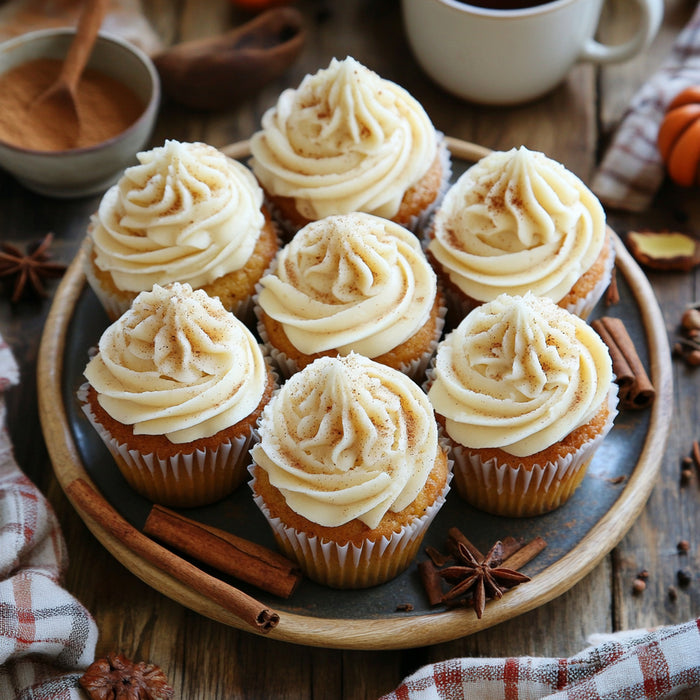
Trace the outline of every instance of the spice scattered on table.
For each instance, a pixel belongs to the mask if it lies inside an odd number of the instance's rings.
[[[693,458],[687,455],[685,455],[681,460],[680,482],[681,488],[689,485],[693,479]]]
[[[633,582],[633,586],[632,586],[634,594],[641,594],[646,588],[646,580],[639,578],[635,578]]]
[[[673,352],[674,356],[679,357],[689,366],[700,366],[700,302],[695,302],[688,306],[682,315],[679,326],[680,334],[673,346]]]
[[[688,569],[681,569],[677,571],[677,579],[678,583],[681,587],[685,587],[689,586],[692,580],[692,575]]]
[[[121,654],[111,653],[105,658],[99,659],[89,666],[78,682],[92,700],[168,700],[174,697],[174,692],[161,668],[153,664],[141,662],[135,663]]]
[[[47,293],[44,284],[45,278],[60,277],[67,267],[63,264],[51,261],[50,248],[53,238],[53,233],[48,233],[43,239],[36,244],[29,246],[26,253],[21,251],[18,247],[8,243],[0,244],[0,278],[8,278],[12,283],[11,301],[16,304],[29,288],[40,297],[46,297]]]
[[[687,554],[690,548],[690,543],[686,540],[682,540],[678,542],[677,547],[679,554]]]
[[[647,581],[649,577],[649,573],[647,569],[643,569],[639,571],[632,583],[632,592],[636,595],[643,593],[647,585]]]

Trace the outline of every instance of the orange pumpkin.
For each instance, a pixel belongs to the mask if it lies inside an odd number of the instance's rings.
[[[658,151],[666,165],[667,172],[673,181],[682,186],[690,187],[697,181],[700,162],[700,84],[683,89],[669,104],[659,129],[657,140]]]

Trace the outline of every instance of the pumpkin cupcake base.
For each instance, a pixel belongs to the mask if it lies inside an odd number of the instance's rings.
[[[255,502],[269,523],[278,546],[287,557],[298,562],[305,575],[316,582],[338,589],[357,589],[375,586],[393,579],[406,569],[418,553],[426,531],[445,501],[452,477],[451,464],[444,447],[440,447],[428,484],[419,499],[398,514],[388,513],[382,525],[372,531],[357,519],[337,528],[325,528],[309,521],[290,510],[279,491],[270,484],[265,471],[255,464],[248,466],[253,479],[249,482]]]

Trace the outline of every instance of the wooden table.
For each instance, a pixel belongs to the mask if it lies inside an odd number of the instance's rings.
[[[21,363],[22,385],[8,392],[9,430],[20,465],[49,498],[60,518],[71,559],[64,585],[92,611],[100,631],[97,655],[116,649],[135,659],[149,660],[163,667],[179,697],[189,700],[223,698],[374,698],[394,688],[404,676],[424,663],[460,656],[568,656],[582,649],[592,633],[684,622],[700,614],[700,522],[697,516],[700,498],[697,481],[685,489],[679,486],[680,461],[700,434],[698,400],[700,372],[674,361],[674,420],[658,479],[644,510],[618,546],[587,576],[554,601],[497,626],[451,642],[400,651],[330,650],[275,641],[204,618],[149,587],[128,571],[92,536],[64,495],[52,471],[39,424],[35,369],[40,338],[51,301],[26,300],[14,305],[0,298],[0,331]],[[195,113],[165,102],[152,141],[156,146],[166,138],[188,141],[201,140],[219,147],[249,137],[280,90],[327,65],[331,58],[351,55],[380,74],[405,86],[423,103],[438,128],[449,135],[497,150],[522,144],[549,154],[588,182],[633,93],[664,58],[674,38],[690,17],[694,2],[667,0],[663,29],[648,52],[627,64],[598,70],[588,66],[575,66],[566,82],[542,100],[517,108],[487,108],[466,104],[439,90],[419,69],[408,49],[401,27],[399,2],[303,0],[297,3],[308,21],[309,39],[301,56],[284,77],[233,110],[213,114]],[[73,257],[98,198],[59,201],[33,195],[3,173],[0,179],[0,239],[23,245],[53,230],[55,256],[68,263]],[[170,2],[144,1],[145,11],[167,43],[214,34],[242,20],[225,0]],[[633,228],[696,230],[700,227],[700,201],[696,191],[683,191],[666,183],[648,212],[637,216],[609,210],[609,224],[621,234]],[[665,317],[665,332],[673,340],[684,305],[700,297],[698,272],[648,274]],[[611,0],[606,10],[606,36],[621,39],[629,32],[625,1]],[[681,567],[693,572],[693,582],[672,601],[667,593]],[[632,581],[641,569],[650,571],[644,594],[632,595]],[[677,551],[677,542],[688,539],[691,551],[682,556]]]

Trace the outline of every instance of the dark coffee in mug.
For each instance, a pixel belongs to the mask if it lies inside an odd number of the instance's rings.
[[[520,10],[539,6],[549,4],[555,0],[459,0],[463,3],[477,7],[496,10]]]

